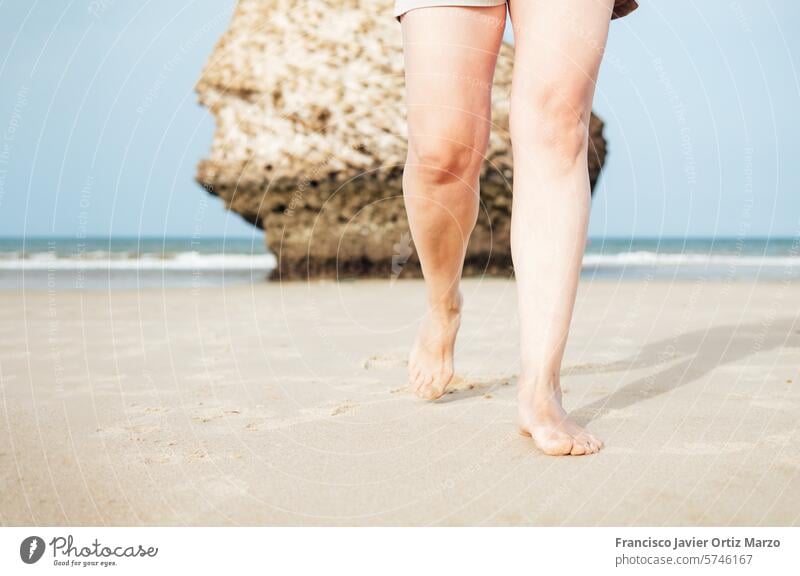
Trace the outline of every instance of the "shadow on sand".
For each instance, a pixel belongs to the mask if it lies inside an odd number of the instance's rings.
[[[737,362],[754,354],[778,348],[800,347],[800,322],[797,317],[769,318],[757,324],[723,325],[687,333],[645,345],[635,356],[584,372],[578,367],[570,373],[600,373],[633,370],[662,365],[667,366],[659,371],[623,385],[606,397],[581,407],[570,414],[583,425],[614,410],[618,410],[658,396],[700,379],[718,367]]]
[[[661,370],[623,385],[606,397],[581,407],[570,414],[583,425],[606,414],[658,396],[700,379],[717,367],[736,362],[754,354],[778,348],[800,348],[800,317],[781,317],[753,324],[723,325],[690,332],[647,344],[634,356],[607,364],[590,364],[568,367],[562,372],[566,375],[623,372],[664,365]],[[490,394],[505,395],[506,390],[516,390],[516,377],[501,377],[457,385],[436,402],[448,403]]]

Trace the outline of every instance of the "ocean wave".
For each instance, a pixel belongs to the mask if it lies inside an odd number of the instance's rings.
[[[192,252],[169,254],[139,254],[122,252],[104,253],[96,252],[65,256],[47,252],[31,253],[26,257],[22,257],[18,254],[14,257],[0,257],[0,270],[19,271],[50,271],[65,270],[100,271],[104,270],[157,271],[230,271],[271,270],[275,268],[276,258],[271,254],[203,254]]]
[[[79,254],[61,255],[50,252],[18,253],[0,253],[0,270],[13,271],[42,271],[69,270],[92,271],[116,270],[123,271],[226,271],[273,270],[277,264],[274,254],[199,253],[195,252],[138,254],[134,252],[113,252],[93,251]],[[800,267],[800,256],[781,255],[670,253],[646,251],[631,251],[616,253],[586,253],[583,262],[584,268],[667,267],[704,267],[793,268]]]
[[[584,258],[583,263],[585,267],[616,267],[639,266],[689,266],[693,267],[716,266],[749,267],[800,267],[800,256],[774,255],[705,254],[689,253],[662,253],[646,251],[634,251],[611,254],[597,254],[587,253]]]

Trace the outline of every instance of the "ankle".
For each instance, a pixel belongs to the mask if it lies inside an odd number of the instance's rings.
[[[450,319],[461,314],[463,302],[460,292],[457,291],[455,294],[450,294],[442,298],[434,299],[429,299],[429,312],[432,317],[443,319]]]
[[[540,404],[545,404],[556,402],[560,404],[562,393],[558,373],[557,371],[540,373],[535,375],[521,374],[518,380],[518,393],[520,400],[527,403]]]

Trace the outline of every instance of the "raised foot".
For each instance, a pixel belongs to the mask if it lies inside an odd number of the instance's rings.
[[[453,304],[445,306],[437,306],[430,310],[423,321],[409,357],[409,387],[416,395],[427,400],[435,400],[443,395],[454,374],[454,364],[453,359],[455,342],[460,323],[462,300],[460,293]]]
[[[519,398],[520,432],[525,435],[531,437],[539,449],[546,454],[555,456],[572,455],[586,455],[598,452],[603,446],[603,442],[570,419],[561,404],[560,391],[542,397],[528,394],[522,391]]]

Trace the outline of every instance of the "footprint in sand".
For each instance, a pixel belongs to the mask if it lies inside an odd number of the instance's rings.
[[[336,416],[350,412],[357,408],[358,404],[353,403],[349,402],[344,402],[334,408],[331,412],[331,416]]]
[[[170,463],[170,457],[167,455],[159,455],[155,456],[146,456],[142,459],[146,465],[165,464]]]
[[[510,385],[511,377],[506,376],[489,378],[466,378],[456,375],[453,379],[448,387],[447,393],[450,394],[474,390],[485,391],[484,396],[488,398],[492,398],[492,394],[488,392],[488,389],[497,388]]]
[[[453,394],[459,392],[476,389],[477,388],[481,389],[486,387],[486,385],[479,382],[466,379],[460,376],[454,376],[447,389],[447,394]]]
[[[157,414],[171,412],[170,408],[163,406],[147,406],[143,408],[142,412],[146,414]]]
[[[205,423],[211,422],[211,421],[227,417],[234,417],[241,414],[241,410],[230,408],[226,409],[216,408],[208,408],[199,410],[192,416],[192,420],[196,422]]]
[[[392,354],[380,354],[371,356],[362,362],[362,368],[366,370],[379,369],[392,369],[407,366],[408,362],[407,358],[404,354],[398,353],[394,353]]]
[[[447,389],[446,394],[449,395],[473,391],[482,392],[482,396],[486,399],[491,399],[495,396],[488,390],[509,386],[511,381],[511,377],[502,377],[481,379],[467,378],[457,375],[454,376]],[[403,386],[389,390],[389,394],[410,393],[408,386]]]

